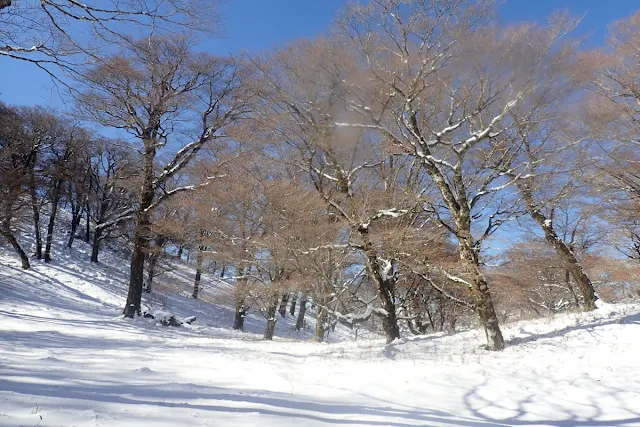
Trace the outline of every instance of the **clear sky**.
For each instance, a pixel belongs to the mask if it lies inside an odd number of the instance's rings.
[[[267,49],[295,38],[313,36],[328,30],[336,15],[345,2],[344,0],[227,0],[223,7],[225,34],[224,38],[204,41],[203,46],[212,52],[221,53]],[[640,7],[640,0],[506,0],[500,11],[502,19],[506,22],[515,22],[529,20],[543,20],[556,9],[569,9],[573,14],[586,15],[579,29],[580,33],[590,35],[589,43],[598,44],[603,43],[608,24],[617,19],[628,16]],[[4,58],[0,58],[0,100],[8,104],[21,105],[30,105],[34,104],[60,106],[60,98],[48,76],[30,64]]]

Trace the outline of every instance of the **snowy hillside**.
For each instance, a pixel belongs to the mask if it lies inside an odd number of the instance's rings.
[[[71,251],[62,244],[66,239],[61,235],[54,242],[54,262],[50,264],[33,260],[33,270],[22,271],[14,253],[8,247],[0,247],[0,283],[6,286],[0,294],[0,299],[24,300],[23,308],[29,306],[34,311],[47,311],[58,304],[60,308],[73,311],[90,309],[97,315],[103,315],[110,320],[120,315],[126,296],[130,261],[120,253],[106,249],[101,251],[99,264],[89,263],[90,246],[77,238]],[[266,325],[266,319],[258,312],[252,309],[245,319],[244,329],[247,333],[230,331],[234,315],[232,286],[206,273],[202,275],[199,300],[194,300],[191,295],[193,289],[194,267],[187,263],[171,260],[171,266],[154,279],[154,292],[143,296],[143,307],[152,310],[161,310],[183,316],[196,316],[197,320],[191,329],[195,333],[213,328],[221,329],[216,333],[246,339],[261,339]],[[292,316],[278,317],[275,336],[307,340],[312,338],[315,326],[314,311],[308,309],[304,329],[298,333],[295,329],[296,318]],[[353,337],[353,332],[338,324],[335,330],[326,337],[330,342]],[[62,211],[61,229],[65,230],[69,220],[67,212]],[[26,232],[22,239],[28,246],[33,243]],[[29,285],[34,282],[38,284],[35,289]],[[56,301],[51,301],[52,294],[57,296]]]
[[[510,344],[501,354],[482,351],[483,338],[479,331],[402,340],[386,346],[382,340],[346,340],[340,343],[322,344],[282,338],[272,342],[262,342],[257,334],[235,332],[228,328],[231,315],[228,308],[193,300],[167,291],[162,303],[199,317],[193,327],[166,328],[145,319],[123,320],[119,315],[124,295],[126,262],[105,252],[104,263],[96,266],[86,262],[82,243],[49,266],[37,263],[31,271],[21,271],[10,252],[0,252],[0,426],[284,426],[474,426],[640,426],[640,305],[606,306],[591,314],[573,314],[507,326],[504,331]],[[246,325],[258,334],[264,326],[256,317]],[[278,321],[281,337],[291,325]]]

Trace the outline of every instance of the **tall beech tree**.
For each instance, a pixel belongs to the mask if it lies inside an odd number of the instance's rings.
[[[238,69],[232,60],[194,52],[192,39],[151,37],[125,46],[122,51],[109,57],[102,63],[87,72],[87,79],[78,100],[79,109],[89,118],[105,126],[123,130],[134,137],[141,150],[141,164],[136,178],[137,202],[128,210],[121,213],[122,217],[130,216],[134,223],[133,242],[128,297],[122,314],[128,317],[139,314],[144,277],[144,262],[152,235],[150,230],[153,211],[165,201],[177,194],[194,190],[199,185],[205,185],[217,176],[213,175],[198,183],[181,183],[176,186],[168,186],[169,180],[186,167],[207,144],[225,137],[225,130],[246,113],[245,102],[241,93]],[[160,150],[171,153],[164,164],[159,164],[158,154]]]
[[[488,350],[502,350],[504,345],[487,280],[482,270],[480,252],[482,244],[509,215],[496,194],[514,182],[491,168],[496,165],[506,166],[513,158],[514,152],[497,138],[513,125],[508,116],[514,107],[526,102],[537,86],[536,71],[544,64],[551,47],[541,46],[539,50],[523,49],[536,27],[528,26],[499,28],[492,22],[492,1],[425,1],[381,0],[365,5],[352,5],[339,23],[341,40],[360,58],[362,72],[347,80],[348,89],[344,107],[356,117],[334,122],[335,126],[365,129],[385,136],[394,149],[418,161],[438,190],[440,202],[435,204],[433,212],[456,239],[463,270],[461,275],[449,277],[466,287],[473,300],[473,306],[486,332]]]

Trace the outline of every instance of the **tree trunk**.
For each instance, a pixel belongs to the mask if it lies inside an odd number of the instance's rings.
[[[184,249],[184,245],[180,245],[178,248],[178,250],[176,256],[177,259],[181,260],[182,258],[183,253]]]
[[[571,248],[558,236],[554,229],[551,219],[546,217],[540,210],[536,208],[530,186],[523,183],[518,186],[526,205],[528,212],[544,232],[545,239],[556,251],[561,257],[565,263],[567,270],[570,272],[582,295],[584,300],[584,311],[591,311],[596,309],[595,302],[597,299],[593,285]]]
[[[86,215],[86,226],[84,239],[86,243],[90,243],[90,216],[91,218],[90,211],[90,207],[88,202],[87,202],[85,207]],[[97,262],[97,257],[96,255],[96,261],[94,262]]]
[[[36,247],[35,250],[35,257],[38,259],[42,259],[42,240],[40,228],[40,207],[38,201],[37,194],[35,177],[35,173],[32,168],[30,171],[30,194],[32,211],[32,215],[34,226],[34,234]]]
[[[49,263],[52,261],[51,256],[52,241],[53,239],[55,224],[60,196],[60,192],[62,184],[62,180],[58,180],[55,184],[53,190],[51,207],[51,211],[48,224],[47,230],[45,250],[44,255],[44,259],[45,263]]]
[[[385,313],[382,317],[382,323],[387,342],[389,343],[400,337],[400,329],[398,323],[395,303],[394,299],[395,293],[395,286],[396,276],[393,272],[393,260],[386,261],[391,264],[388,266],[383,265],[383,261],[378,256],[378,254],[368,236],[368,229],[362,228],[358,230],[365,242],[364,249],[367,259],[366,267],[369,277],[373,280],[376,285],[377,294]]]
[[[291,302],[289,312],[291,316],[293,316],[295,315],[295,311],[298,294],[297,292],[294,292],[291,298]]]
[[[578,296],[575,291],[571,283],[571,272],[567,269],[565,269],[565,283],[572,296],[573,296],[576,307],[580,307],[580,302]]]
[[[13,248],[18,255],[21,261],[21,267],[24,269],[30,269],[30,263],[29,259],[27,255],[15,237],[11,229],[10,222],[10,218],[11,217],[7,216],[3,222],[1,227],[0,232],[5,238]],[[11,215],[12,203],[8,203],[8,207],[6,209],[8,215]]]
[[[98,256],[100,248],[100,244],[102,235],[102,228],[95,227],[97,228],[94,231],[93,239],[92,244],[92,249],[90,261],[94,263],[98,263]]]
[[[19,256],[21,261],[21,267],[24,269],[30,269],[30,264],[29,259],[27,255],[22,248],[15,237],[12,232],[8,232],[3,231],[2,233],[3,235],[14,249]]]
[[[300,302],[299,306],[300,306],[296,323],[296,331],[300,331],[303,329],[307,303],[307,299],[306,295],[303,295],[300,300]]]
[[[74,242],[77,229],[80,224],[82,217],[82,211],[79,204],[76,208],[72,208],[73,213],[72,215],[72,219],[69,239],[67,243],[67,248],[72,248],[73,242]]]
[[[276,314],[278,307],[278,298],[274,295],[271,300],[267,309],[267,323],[266,328],[264,334],[264,340],[272,340],[275,332],[276,320],[277,322]]]
[[[379,296],[382,301],[384,310],[387,312],[382,318],[383,327],[387,341],[390,342],[400,337],[400,331],[397,319],[396,309],[393,295],[395,292],[395,281],[391,280],[383,280],[379,288]]]
[[[133,242],[133,248],[130,267],[129,288],[127,299],[123,311],[123,315],[127,317],[133,318],[135,314],[140,315],[141,309],[141,300],[143,287],[145,258],[149,248],[150,242],[150,227],[151,227],[149,207],[152,205],[154,197],[154,189],[153,185],[154,177],[153,167],[155,155],[155,148],[153,140],[144,140],[145,147],[142,172],[143,182],[140,195],[140,200],[136,217],[135,232]]]
[[[145,259],[149,246],[148,238],[145,234],[149,225],[147,219],[137,220],[136,230],[133,242],[133,251],[130,266],[129,289],[126,304],[123,311],[123,316],[133,318],[135,314],[140,315],[141,309],[141,300],[143,288],[144,273]]]
[[[233,328],[235,330],[243,330],[246,313],[247,310],[244,304],[244,299],[236,301],[236,304],[234,321]]]
[[[195,278],[194,283],[194,287],[192,295],[193,299],[197,299],[199,294],[201,278],[202,271],[203,257],[202,250],[199,250],[197,255],[196,270]]]
[[[326,301],[323,300],[318,302],[317,306],[316,319],[316,323],[314,336],[313,341],[321,342],[325,339],[326,325],[328,318],[328,313],[325,307]]]
[[[460,256],[463,264],[471,276],[470,289],[474,302],[475,310],[485,330],[488,350],[495,351],[503,350],[505,345],[504,340],[495,311],[487,281],[480,269],[478,258],[476,253],[474,252],[471,234],[462,230],[458,227],[459,233],[463,236],[458,236],[459,242]]]
[[[278,310],[281,316],[284,317],[286,316],[288,300],[289,300],[289,295],[290,294],[286,293],[282,295],[282,298]]]
[[[159,253],[155,252],[150,254],[148,262],[147,271],[147,279],[144,285],[144,289],[143,290],[147,293],[151,293],[153,285],[153,280],[155,276],[155,271],[156,267],[159,257]]]

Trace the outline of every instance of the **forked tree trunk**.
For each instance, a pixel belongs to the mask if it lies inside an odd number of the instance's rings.
[[[194,285],[192,296],[195,299],[197,299],[199,294],[200,288],[201,276],[202,272],[203,258],[202,250],[199,250],[197,255],[196,270]]]
[[[300,331],[303,329],[307,305],[307,299],[306,295],[303,295],[300,300],[300,302],[299,306],[300,306],[296,323],[296,331]]]
[[[55,183],[53,190],[51,209],[47,230],[46,241],[44,256],[44,261],[49,264],[52,260],[51,255],[51,251],[56,219],[59,201],[60,199],[60,192],[62,184],[61,179]]]
[[[281,316],[284,317],[286,316],[288,300],[289,300],[289,295],[290,294],[286,293],[282,295],[282,298],[278,310]]]

